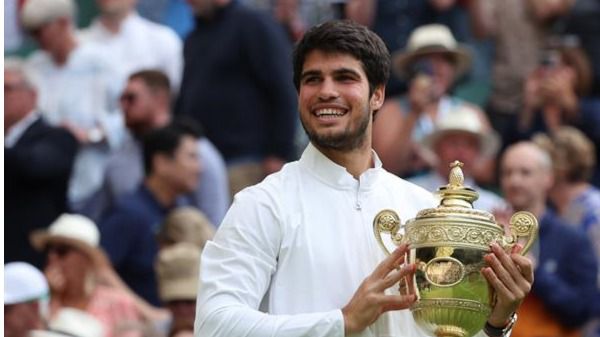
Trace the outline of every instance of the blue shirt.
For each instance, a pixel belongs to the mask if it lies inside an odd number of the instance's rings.
[[[540,220],[540,226],[538,242],[539,246],[539,254],[534,276],[534,282],[532,288],[532,293],[538,296],[543,302],[546,307],[562,324],[573,327],[582,325],[590,317],[596,289],[597,262],[590,241],[581,233],[571,228],[559,219],[554,212],[547,210]]]
[[[99,227],[101,235],[101,246],[107,253],[116,271],[124,281],[133,291],[153,305],[160,305],[157,289],[157,283],[154,270],[154,263],[158,250],[156,235],[161,223],[171,208],[166,208],[159,203],[151,192],[145,185],[141,184],[134,193],[126,195],[118,201],[116,205]]]

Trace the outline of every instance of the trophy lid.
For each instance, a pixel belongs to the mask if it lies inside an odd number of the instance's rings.
[[[464,174],[462,170],[463,163],[456,160],[450,164],[451,169],[450,171],[447,185],[439,187],[436,194],[441,197],[440,205],[435,208],[421,210],[417,215],[415,219],[435,217],[442,217],[446,218],[455,216],[466,217],[471,217],[479,220],[483,220],[491,225],[497,226],[494,216],[490,213],[483,210],[478,210],[473,207],[473,202],[479,198],[479,193],[472,188],[464,185]]]

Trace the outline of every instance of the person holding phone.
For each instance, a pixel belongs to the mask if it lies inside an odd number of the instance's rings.
[[[409,79],[409,89],[406,95],[394,97],[386,102],[375,118],[373,137],[373,147],[381,157],[384,167],[393,173],[406,177],[428,169],[434,166],[435,156],[418,144],[428,135],[435,130],[436,123],[452,111],[457,110],[466,104],[476,110],[476,114],[486,128],[489,128],[489,123],[485,115],[478,107],[451,96],[450,92],[453,82],[468,70],[471,60],[471,55],[465,48],[459,45],[448,28],[437,23],[418,27],[411,35],[406,49],[396,53],[393,57],[393,66],[397,76]]]

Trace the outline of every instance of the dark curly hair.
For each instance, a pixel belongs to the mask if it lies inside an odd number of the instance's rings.
[[[351,55],[361,62],[369,82],[370,95],[376,87],[386,84],[390,76],[391,58],[388,50],[381,38],[364,26],[348,20],[332,20],[316,26],[310,29],[296,45],[293,54],[294,85],[298,91],[300,87],[300,80],[306,56],[315,49],[328,53],[339,53]]]

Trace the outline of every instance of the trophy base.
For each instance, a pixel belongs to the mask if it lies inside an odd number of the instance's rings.
[[[438,337],[464,337],[468,336],[468,334],[466,330],[456,326],[448,325],[439,325],[434,332],[435,336]]]

